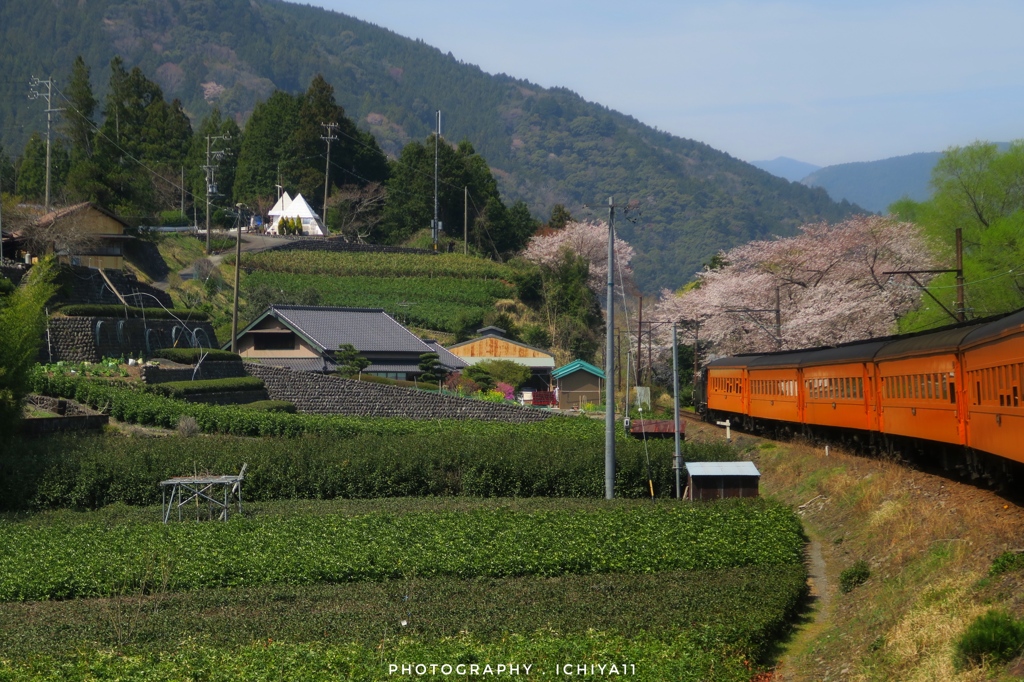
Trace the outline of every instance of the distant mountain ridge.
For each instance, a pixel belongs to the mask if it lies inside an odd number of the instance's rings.
[[[873,212],[884,213],[892,203],[904,197],[919,201],[928,200],[931,192],[929,185],[933,167],[942,156],[942,152],[927,152],[894,157],[876,161],[848,163],[825,167],[806,176],[800,182],[806,186],[824,188],[834,200],[846,200],[857,204]]]
[[[334,86],[337,100],[358,125],[374,134],[382,148],[394,155],[410,140],[427,138],[433,127],[435,110],[442,109],[444,134],[451,143],[467,138],[490,163],[507,200],[525,200],[537,217],[546,217],[552,206],[561,202],[577,219],[604,219],[609,196],[631,209],[619,213],[619,233],[637,249],[634,267],[638,284],[647,292],[682,285],[716,252],[753,239],[790,234],[803,222],[840,220],[861,210],[848,202],[833,202],[824,189],[810,188],[778,178],[700,142],[669,135],[561,88],[548,89],[503,74],[491,75],[423,43],[351,17],[318,8],[268,0],[50,0],[8,0],[0,5],[0,38],[6,46],[0,53],[0,141],[19,154],[31,131],[46,129],[41,106],[25,97],[30,76],[66,78],[75,56],[81,54],[92,70],[93,88],[101,102],[106,90],[111,57],[120,54],[128,68],[138,66],[161,85],[167,98],[179,98],[195,124],[215,106],[242,122],[256,103],[276,89],[301,92],[319,72]]]
[[[799,181],[806,186],[824,188],[835,201],[849,201],[873,212],[884,213],[893,202],[905,197],[918,201],[928,200],[931,195],[930,181],[933,168],[945,152],[922,152],[874,161],[846,163],[825,167],[810,174]],[[1000,142],[996,145],[1000,151],[1007,151],[1010,143]]]
[[[787,157],[781,157],[781,156],[769,161],[752,161],[751,164],[769,173],[788,180],[792,182],[798,182],[823,167]]]

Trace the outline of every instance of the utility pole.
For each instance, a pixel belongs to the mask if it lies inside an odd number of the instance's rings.
[[[693,320],[694,328],[693,357],[693,371],[691,385],[691,400],[695,402],[697,386],[697,374],[699,365],[698,356],[698,338],[700,322],[699,319]]]
[[[333,123],[321,123],[321,126],[325,128],[325,134],[320,137],[327,142],[327,148],[325,174],[324,198],[323,205],[323,221],[325,233],[323,237],[327,238],[327,207],[329,184],[330,154],[331,141],[339,138],[334,134],[340,124]]]
[[[206,163],[204,167],[206,178],[206,251],[207,256],[211,253],[210,222],[210,194],[217,194],[217,187],[215,183],[215,171],[216,167],[211,163],[211,155],[213,160],[220,161],[227,153],[222,150],[212,150],[212,143],[218,140],[230,140],[230,134],[212,136],[206,135]]]
[[[608,207],[609,215],[608,238],[606,344],[605,363],[606,410],[605,449],[605,499],[610,500],[614,498],[615,469],[615,414],[614,383],[611,379],[614,373],[614,209],[613,198],[609,196]]]
[[[468,185],[464,189],[464,255],[468,255]]]
[[[783,341],[781,331],[781,287],[777,286],[775,290],[775,301],[774,312],[775,318],[774,333],[776,344],[776,350],[781,351],[783,347]]]
[[[236,223],[237,227],[233,299],[231,353],[237,353],[238,324],[238,310],[240,275],[240,255],[242,212],[244,205],[240,203],[236,205]]]
[[[31,89],[28,97],[31,101],[41,97],[46,101],[47,107],[45,111],[47,116],[46,152],[45,185],[45,209],[48,213],[51,208],[51,134],[52,114],[65,110],[60,108],[53,108],[51,103],[52,97],[52,89],[55,82],[52,78],[45,80],[41,80],[33,76],[29,84]],[[37,89],[40,85],[45,85],[47,90],[43,93]]]
[[[3,243],[2,220],[2,175],[2,164],[0,164],[0,264],[2,264],[3,258]]]
[[[963,264],[963,253],[962,228],[956,228],[955,233],[956,265],[956,281],[957,301],[956,316],[959,322],[966,322]]]
[[[183,218],[187,220],[184,213],[185,207],[185,177],[184,168],[182,165],[181,170],[181,195],[180,212]]]
[[[435,252],[437,251],[439,234],[442,228],[441,222],[439,220],[439,202],[438,198],[439,176],[439,139],[441,135],[441,110],[436,110],[436,122],[434,172],[434,217],[431,226],[433,242],[433,248]]]
[[[681,460],[680,427],[679,383],[678,360],[677,327],[677,323],[673,321],[672,332],[673,367],[674,421],[674,461],[676,492],[676,498],[681,500],[681,472],[682,464]]]
[[[636,374],[636,385],[639,386],[642,380],[642,338],[643,312],[643,296],[641,293],[639,301],[638,326],[637,335]]]

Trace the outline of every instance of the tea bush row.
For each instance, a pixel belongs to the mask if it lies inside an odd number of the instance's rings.
[[[225,392],[257,390],[264,388],[264,381],[256,377],[246,376],[204,380],[166,382],[147,386],[146,391],[175,398],[191,395]]]
[[[505,508],[402,514],[375,513],[358,516],[329,515],[270,518],[235,517],[227,523],[54,523],[47,525],[14,522],[0,523],[0,601],[59,599],[112,595],[150,570],[150,562],[166,567],[164,583],[170,591],[277,584],[303,585],[449,576],[458,578],[540,576],[605,573],[645,574],[667,571],[718,570],[746,566],[799,565],[804,540],[799,520],[782,504],[759,500],[683,506],[665,505],[521,512]]]
[[[545,630],[511,636],[499,642],[481,642],[469,635],[459,635],[432,642],[409,636],[388,637],[375,645],[333,644],[264,640],[237,647],[218,647],[188,639],[164,651],[123,654],[91,647],[57,656],[42,656],[16,660],[0,659],[0,679],[62,680],[112,679],[178,682],[182,680],[301,680],[331,682],[342,680],[354,682],[471,679],[510,679],[507,671],[500,677],[494,674],[496,665],[520,664],[519,676],[525,679],[575,679],[556,676],[556,666],[572,662],[617,665],[618,676],[638,682],[748,682],[753,672],[743,652],[734,650],[705,650],[688,631],[676,635],[667,643],[649,635],[631,638],[598,632],[567,636]],[[424,663],[461,665],[460,675],[444,674],[439,667],[433,676],[392,673],[389,665]],[[622,672],[622,665],[631,665],[627,678]],[[476,666],[474,676],[467,677],[471,664]],[[523,664],[531,666],[528,678]],[[491,673],[482,678],[487,664]],[[586,679],[618,679],[591,677]]]
[[[375,278],[371,277],[335,277],[323,275],[291,274],[256,271],[246,276],[245,288],[268,287],[294,298],[298,298],[308,291],[316,291],[319,297],[319,305],[349,307],[381,308],[401,321],[437,330],[456,331],[462,319],[470,318],[481,319],[485,313],[491,311],[495,300],[514,297],[516,287],[502,280],[467,279],[438,277]]]
[[[149,652],[172,648],[191,637],[220,646],[243,646],[257,640],[316,641],[378,645],[383,637],[400,634],[433,641],[465,632],[482,642],[496,642],[512,634],[544,631],[580,636],[592,630],[629,637],[648,635],[667,644],[681,631],[689,631],[704,649],[738,649],[759,658],[773,641],[788,629],[788,621],[806,593],[806,573],[801,565],[775,567],[746,567],[713,572],[664,572],[653,574],[566,575],[555,580],[535,577],[515,578],[463,579],[446,577],[309,586],[270,586],[153,594],[148,599],[160,608],[142,608],[131,643]],[[92,646],[123,647],[126,642],[103,621],[102,611],[93,600],[60,601],[0,604],[0,637],[9,656],[55,655]],[[51,636],[56,628],[61,638]]]
[[[293,274],[320,275],[334,277],[350,277],[401,278],[410,277],[478,279],[511,279],[515,273],[511,267],[486,259],[455,254],[396,254],[353,252],[299,251],[266,251],[255,253],[247,253],[242,256],[243,268],[250,272],[254,270]]]
[[[0,459],[0,509],[97,508],[116,503],[147,506],[161,501],[160,480],[201,470],[221,474],[237,472],[248,463],[244,492],[246,500],[377,498],[408,496],[539,497],[601,498],[604,493],[604,431],[582,428],[601,424],[567,418],[523,426],[481,422],[414,422],[407,420],[352,420],[352,433],[255,440],[228,436],[133,438],[115,434],[52,437],[11,441]],[[648,497],[647,464],[649,458],[656,494],[666,498],[674,493],[673,451],[671,441],[653,441],[645,452],[642,442],[622,439],[617,444],[616,495],[628,498]],[[684,461],[718,461],[735,459],[735,451],[724,444],[683,443]],[[298,415],[249,410],[255,416],[294,417]]]

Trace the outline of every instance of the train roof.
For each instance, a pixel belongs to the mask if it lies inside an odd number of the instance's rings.
[[[1024,308],[973,330],[963,340],[961,346],[965,348],[991,341],[1011,333],[1024,331]]]
[[[875,360],[894,359],[907,355],[918,355],[957,351],[966,336],[988,325],[973,323],[965,326],[960,325],[931,332],[923,332],[908,336],[899,337],[888,343],[877,353]]]

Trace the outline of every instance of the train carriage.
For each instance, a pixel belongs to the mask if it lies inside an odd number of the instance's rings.
[[[885,345],[875,356],[881,387],[881,405],[879,429],[884,434],[963,445],[965,440],[959,391],[963,383],[958,351],[961,340],[981,325],[957,327],[895,340]]]
[[[802,364],[804,403],[804,420],[808,425],[853,429],[864,431],[877,429],[875,382],[873,359],[877,351],[886,344],[885,340],[851,344],[805,353]]]
[[[707,409],[714,412],[745,414],[747,407],[746,395],[747,361],[741,356],[718,359],[708,364],[705,374],[707,378],[706,393]]]
[[[1019,311],[1002,319],[975,329],[964,338],[961,345],[961,353],[965,383],[962,393],[966,414],[966,444],[971,448],[1019,462],[1024,462],[1024,354],[1024,311]]]
[[[748,381],[750,389],[749,402],[749,415],[754,418],[785,422],[801,423],[803,405],[800,393],[801,380],[800,373],[800,363],[803,353],[781,353],[759,356],[750,360],[747,367]]]

